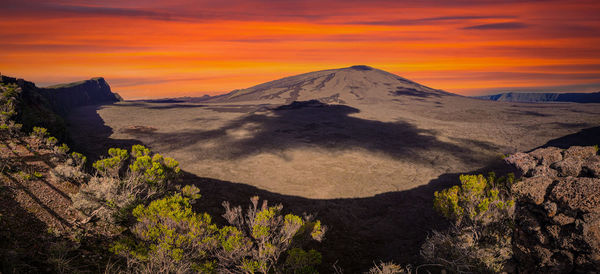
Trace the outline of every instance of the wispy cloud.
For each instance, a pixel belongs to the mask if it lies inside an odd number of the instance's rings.
[[[476,25],[464,27],[463,29],[472,30],[502,30],[521,29],[526,28],[529,26],[527,24],[519,22],[505,22],[501,23],[493,23]]]
[[[408,26],[413,25],[422,25],[439,23],[443,23],[449,21],[460,21],[479,20],[502,19],[512,19],[516,16],[504,15],[483,16],[463,15],[458,15],[456,16],[451,16],[431,17],[425,18],[407,19],[385,20],[361,21],[356,21],[342,22],[342,24],[357,25],[366,25],[395,26],[404,25]]]

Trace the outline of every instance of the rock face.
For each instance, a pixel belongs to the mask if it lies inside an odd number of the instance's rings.
[[[72,83],[64,84],[42,88],[37,87],[34,83],[23,80],[1,75],[0,81],[7,84],[14,83],[21,87],[25,96],[32,97],[31,103],[42,103],[39,99],[32,98],[41,95],[43,97],[44,103],[48,103],[52,110],[58,113],[63,114],[74,108],[87,105],[91,105],[109,103],[120,101],[123,99],[117,94],[112,92],[110,87],[106,81],[101,77]]]
[[[595,147],[581,147],[575,146],[564,150],[552,147],[538,149],[529,153],[518,153],[506,158],[507,162],[515,166],[523,175],[522,180],[512,187],[518,201],[515,218],[516,226],[513,244],[515,259],[518,263],[519,271],[524,273],[541,272],[563,273],[570,272],[584,273],[600,270],[600,158]]]
[[[71,109],[81,106],[116,102],[122,100],[118,94],[112,93],[109,84],[102,78],[95,78],[88,80],[45,88],[40,88],[40,93],[45,96],[56,111],[60,113],[64,113]]]
[[[590,93],[512,93],[504,93],[492,95],[482,96],[475,96],[474,98],[497,101],[516,102],[526,102],[530,103],[545,102],[566,102],[589,103],[600,103],[600,92]]]

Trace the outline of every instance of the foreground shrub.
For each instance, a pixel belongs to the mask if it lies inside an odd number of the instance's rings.
[[[495,176],[492,172],[486,179],[483,175],[460,175],[461,184],[434,194],[434,207],[441,214],[453,222],[452,228],[444,232],[433,231],[422,246],[421,253],[427,261],[441,265],[450,270],[458,272],[503,272],[506,263],[512,256],[512,240],[514,204],[505,186],[514,182],[513,176],[501,178],[496,182]]]
[[[226,211],[223,217],[236,229],[244,234],[244,241],[251,243],[249,251],[238,254],[242,256],[230,256],[226,249],[221,249],[226,252],[218,257],[228,256],[229,260],[220,260],[221,265],[226,268],[236,267],[247,272],[256,272],[267,273],[272,270],[276,272],[293,269],[301,273],[314,273],[314,265],[320,264],[321,259],[320,254],[313,250],[307,252],[299,248],[311,240],[322,241],[327,228],[321,225],[320,220],[313,221],[311,216],[300,217],[292,214],[281,215],[282,205],[269,206],[266,200],[259,205],[259,197],[251,197],[251,205],[244,214],[240,206],[232,207],[227,202],[223,203]],[[282,262],[280,259],[283,255],[287,256],[287,260]]]
[[[93,165],[97,172],[95,176],[91,177],[87,183],[82,184],[80,191],[73,196],[73,207],[91,217],[95,216],[105,221],[120,222],[129,218],[132,209],[140,203],[145,203],[165,194],[180,173],[178,162],[170,158],[166,158],[158,154],[152,155],[148,149],[140,145],[136,145],[132,149],[131,157],[127,150],[115,148],[109,149],[109,157],[96,161]],[[140,154],[140,150],[146,153]],[[131,164],[127,165],[128,160]]]
[[[512,210],[514,210],[514,201],[501,196],[498,188],[493,185],[495,176],[491,174],[487,179],[482,175],[460,175],[461,185],[442,190],[443,191],[434,193],[434,208],[445,217],[455,222],[457,226],[465,225],[468,226],[478,226],[503,219],[512,214]]]
[[[370,269],[366,274],[395,274],[412,273],[411,269],[407,269],[393,263],[386,263],[382,262],[378,264],[377,264]]]
[[[22,125],[15,122],[13,118],[17,115],[16,106],[16,102],[21,90],[18,86],[14,85],[10,85],[0,84],[0,137],[4,138],[15,137],[20,131]]]
[[[141,272],[153,273],[157,272],[184,273],[196,272],[203,273],[313,273],[317,271],[313,268],[321,262],[321,254],[314,250],[305,251],[302,246],[308,238],[321,241],[326,229],[317,221],[311,221],[308,217],[303,219],[293,214],[281,215],[281,206],[269,207],[265,201],[259,208],[257,196],[252,199],[252,207],[243,215],[240,207],[231,208],[226,204],[226,217],[232,226],[216,227],[207,213],[193,213],[190,203],[193,199],[178,193],[171,196],[151,202],[148,206],[140,205],[132,211],[138,221],[132,229],[133,237],[124,238],[113,245],[112,251],[125,257],[129,268]],[[197,191],[193,190],[194,195],[198,197]]]
[[[215,270],[215,265],[210,259],[209,251],[215,248],[217,244],[217,227],[212,222],[211,217],[207,214],[197,214],[193,212],[188,198],[176,193],[175,195],[151,202],[148,206],[140,205],[133,210],[133,214],[137,219],[137,224],[131,229],[136,238],[126,238],[118,242],[112,247],[112,251],[127,258],[128,268],[135,269],[148,273],[185,273],[194,270],[200,272],[209,272]]]

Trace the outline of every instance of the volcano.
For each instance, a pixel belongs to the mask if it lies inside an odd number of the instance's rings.
[[[206,102],[240,102],[262,104],[288,104],[294,101],[300,101],[317,100],[324,103],[355,105],[360,104],[371,104],[383,101],[389,101],[394,99],[398,96],[433,97],[454,95],[441,90],[431,88],[409,80],[388,72],[363,65],[358,65],[351,67],[311,72],[275,80],[248,88],[233,91],[229,93],[211,98]]]

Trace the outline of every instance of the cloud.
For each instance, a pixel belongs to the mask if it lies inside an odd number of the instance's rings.
[[[107,52],[130,51],[138,52],[140,51],[152,49],[151,47],[132,46],[122,45],[117,46],[111,45],[82,44],[60,44],[38,43],[4,43],[0,45],[0,50],[4,50],[14,52],[46,52],[51,53],[64,52],[68,53],[77,52]]]
[[[486,19],[510,19],[517,18],[514,16],[505,15],[497,16],[480,16],[464,15],[462,16],[450,16],[434,17],[419,19],[422,21],[438,21],[459,20],[467,20]]]
[[[385,20],[369,21],[358,21],[342,22],[342,24],[355,25],[381,25],[385,26],[408,25],[416,25],[429,24],[433,23],[450,21],[473,20],[500,19],[512,19],[516,17],[514,16],[505,15],[499,16],[482,16],[462,15],[460,16],[450,16],[434,17],[411,19]]]
[[[502,23],[494,23],[477,25],[465,27],[462,29],[471,30],[497,30],[516,29],[521,29],[529,27],[527,26],[529,25],[519,22],[504,22]]]

